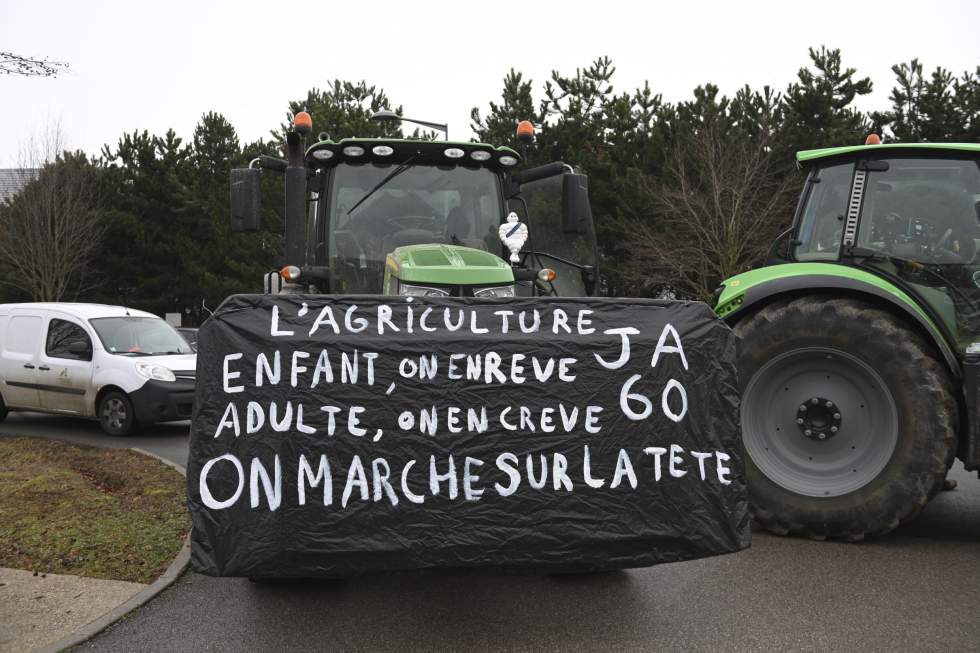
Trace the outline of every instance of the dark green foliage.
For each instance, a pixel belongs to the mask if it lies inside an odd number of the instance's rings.
[[[896,85],[893,89],[890,98],[893,104],[890,112],[872,114],[878,123],[888,124],[896,140],[906,142],[976,142],[980,137],[980,66],[974,71],[967,71],[958,79],[951,72],[938,66],[927,78],[923,72],[923,66],[916,58],[910,62],[891,67],[896,76]]]
[[[195,129],[192,142],[186,146],[172,131],[161,138],[144,133],[125,134],[114,149],[107,146],[103,151],[102,181],[108,227],[95,271],[101,282],[88,298],[94,301],[122,303],[159,313],[181,312],[185,323],[197,324],[230,293],[261,290],[261,275],[275,265],[281,247],[280,222],[273,209],[281,206],[281,181],[271,175],[267,183],[268,229],[256,233],[232,234],[229,226],[228,183],[230,168],[244,166],[258,153],[277,154],[273,149],[261,143],[242,148],[233,127],[220,114],[206,113]]]
[[[631,92],[614,87],[615,65],[604,56],[568,75],[555,70],[541,86],[514,69],[505,76],[500,99],[470,113],[477,141],[518,148],[514,135],[517,122],[526,118],[537,126],[536,145],[526,154],[530,166],[561,159],[588,174],[600,252],[600,267],[613,293],[706,297],[720,279],[762,262],[771,238],[788,224],[801,179],[793,160],[796,150],[862,142],[871,129],[900,141],[980,141],[980,67],[957,76],[939,67],[927,76],[918,60],[893,67],[896,78],[889,110],[865,113],[854,102],[872,91],[872,81],[844,64],[839,49],[809,49],[809,61],[783,91],[745,86],[728,96],[708,82],[698,87],[687,101],[667,102],[647,83]],[[282,248],[283,178],[270,172],[263,175],[263,229],[256,233],[232,234],[229,227],[228,172],[261,154],[281,156],[285,122],[272,130],[270,139],[244,144],[223,115],[205,113],[186,143],[172,131],[160,136],[144,132],[123,135],[115,146],[104,148],[101,159],[91,162],[105,230],[97,256],[72,287],[80,300],[124,303],[156,312],[183,312],[185,323],[197,324],[230,293],[260,291],[262,274],[279,265]],[[286,121],[302,109],[311,113],[315,134],[324,133],[334,140],[355,136],[402,137],[402,125],[368,120],[379,108],[400,111],[380,88],[361,82],[335,80],[287,104]],[[1,300],[28,299],[21,290],[0,286]],[[0,275],[11,272],[0,260]]]
[[[801,68],[798,73],[798,80],[788,87],[784,97],[785,115],[780,137],[794,150],[862,142],[870,129],[870,123],[866,115],[852,105],[858,96],[869,94],[873,88],[870,78],[856,78],[856,69],[843,67],[840,50],[822,47],[818,50],[810,48],[809,52],[812,68]]]
[[[706,298],[721,279],[762,263],[772,238],[788,226],[802,179],[795,165],[795,152],[803,149],[861,143],[872,129],[898,140],[978,141],[980,122],[980,69],[957,78],[941,69],[923,81],[919,64],[895,66],[899,86],[892,93],[893,111],[867,114],[856,107],[855,100],[872,92],[872,81],[843,64],[840,49],[810,48],[809,62],[781,94],[768,86],[756,91],[746,85],[729,98],[711,83],[696,87],[690,100],[668,104],[647,85],[630,93],[613,88],[614,67],[607,57],[566,77],[555,71],[542,87],[543,99],[536,103],[533,83],[514,70],[505,77],[501,102],[490,104],[487,114],[472,110],[473,126],[479,140],[513,145],[516,121],[529,118],[538,126],[537,145],[529,157],[531,165],[561,158],[588,173],[601,256],[600,266],[614,292],[632,295],[662,294]]]

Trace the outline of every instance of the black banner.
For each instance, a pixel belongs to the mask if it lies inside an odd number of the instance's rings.
[[[202,573],[227,576],[292,577],[340,576],[382,569],[488,566],[599,569],[643,566],[736,551],[749,546],[749,518],[740,451],[734,333],[703,303],[608,299],[460,299],[242,295],[229,298],[199,333],[197,394],[188,467],[189,504],[193,519],[193,566]]]

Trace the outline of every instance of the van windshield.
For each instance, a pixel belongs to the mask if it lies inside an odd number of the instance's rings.
[[[93,318],[89,320],[97,334],[105,350],[109,353],[120,355],[139,356],[188,354],[192,352],[190,345],[164,320],[152,317],[126,317]]]

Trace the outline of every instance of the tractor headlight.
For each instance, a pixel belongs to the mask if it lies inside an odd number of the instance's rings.
[[[491,287],[478,289],[474,291],[474,297],[487,298],[515,297],[515,285],[509,285],[507,286]]]
[[[172,370],[161,365],[139,362],[134,365],[137,373],[146,378],[152,380],[168,382],[174,382],[176,378]]]
[[[420,297],[445,297],[450,295],[448,290],[440,288],[417,286],[406,284],[400,284],[399,290],[399,294],[403,296]]]

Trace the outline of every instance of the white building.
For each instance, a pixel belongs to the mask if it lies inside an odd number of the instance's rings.
[[[20,190],[24,185],[37,176],[37,169],[19,168],[10,168],[8,169],[0,169],[0,204],[12,199]]]

